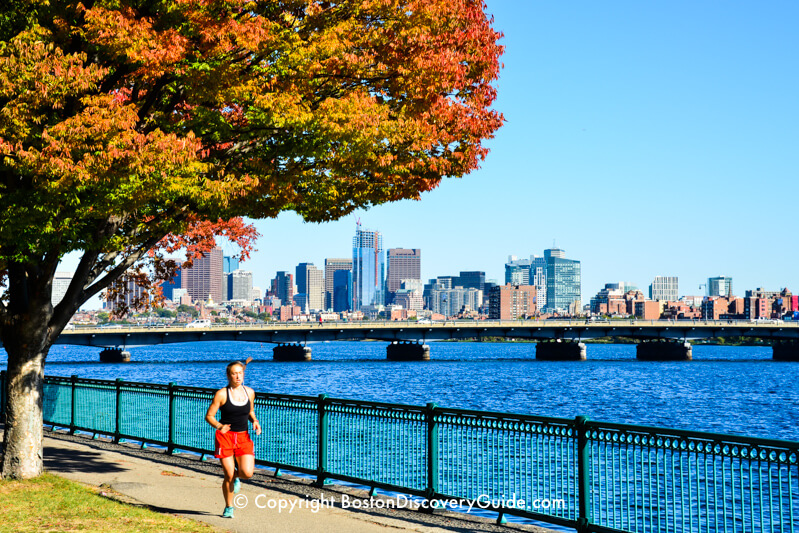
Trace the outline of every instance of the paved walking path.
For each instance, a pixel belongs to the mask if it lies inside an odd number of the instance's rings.
[[[151,448],[143,450],[135,444],[114,444],[106,440],[45,431],[44,454],[45,468],[52,473],[93,486],[105,487],[161,512],[179,515],[208,523],[221,529],[235,532],[306,533],[326,532],[357,533],[395,533],[411,532],[434,533],[465,532],[544,532],[548,530],[520,524],[496,525],[492,520],[459,513],[437,511],[430,515],[415,510],[376,508],[364,509],[342,508],[342,501],[366,500],[368,496],[365,490],[334,485],[319,489],[311,486],[309,480],[288,476],[274,478],[272,470],[258,470],[254,478],[243,483],[239,504],[247,503],[246,507],[236,510],[234,519],[222,519],[221,468],[216,461],[202,461],[194,454],[167,455],[162,450]],[[320,501],[336,505],[323,505],[314,512],[314,501],[318,505]]]

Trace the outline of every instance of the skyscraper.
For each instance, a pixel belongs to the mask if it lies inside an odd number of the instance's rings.
[[[717,277],[708,278],[707,287],[708,296],[713,297],[729,297],[733,295],[732,278],[730,277],[721,276]]]
[[[385,275],[384,256],[382,242],[382,237],[379,232],[362,229],[359,221],[356,226],[356,233],[353,239],[353,302],[352,309],[358,311],[364,306],[373,305],[380,305],[384,304],[383,291],[383,286]]]
[[[545,308],[547,300],[546,297],[546,259],[541,256],[536,256],[531,256],[531,261],[529,281],[530,285],[534,285],[536,288],[536,304],[538,310]]]
[[[335,272],[345,270],[351,272],[352,268],[352,259],[338,258],[332,258],[328,259],[325,259],[325,309],[335,309],[334,299],[335,297]],[[346,307],[344,310],[350,309],[348,303]]]
[[[294,276],[288,272],[282,271],[278,271],[275,278],[271,282],[272,293],[281,300],[282,305],[292,305],[294,293]]]
[[[473,288],[484,292],[485,286],[485,272],[481,271],[460,271],[456,285],[466,288]]]
[[[656,276],[649,288],[649,296],[651,300],[676,302],[679,298],[678,281],[678,277]]]
[[[222,276],[222,301],[226,302],[232,299],[230,286],[232,282],[231,277],[231,273],[223,271]]]
[[[333,274],[333,296],[332,307],[335,312],[343,312],[351,310],[351,306],[353,301],[352,292],[352,270],[336,270]]]
[[[222,281],[223,267],[223,252],[221,248],[217,247],[206,254],[194,260],[192,266],[184,270],[182,277],[182,288],[186,288],[193,301],[204,301],[210,298],[215,302],[223,301]]]
[[[162,288],[163,296],[171,301],[176,302],[180,298],[175,298],[174,294],[174,290],[182,288],[182,270],[178,269],[174,277],[167,281],[162,284]]]
[[[387,303],[391,303],[394,295],[400,288],[403,280],[421,280],[421,249],[416,249],[392,248],[387,251],[387,261],[388,265],[386,285],[387,293],[386,297]]]
[[[237,257],[229,256],[223,256],[223,272],[229,273],[239,269],[239,260]]]
[[[223,290],[222,301],[227,301],[235,298],[230,294],[229,288],[231,284],[231,280],[229,274],[238,269],[239,267],[239,262],[238,258],[231,256],[223,256],[223,275],[222,288]]]
[[[306,294],[307,308],[303,311],[318,310],[323,309],[324,299],[324,291],[323,272],[311,263],[300,263],[295,269],[298,294]]]
[[[546,310],[552,312],[556,311],[561,313],[568,312],[576,303],[579,308],[581,297],[581,261],[565,259],[565,253],[562,249],[553,248],[544,251],[544,258],[546,262]]]
[[[505,283],[515,285],[530,285],[530,269],[532,262],[528,259],[520,259],[514,255],[510,255],[506,264],[505,265]]]
[[[228,277],[228,290],[229,300],[252,301],[253,283],[253,276],[252,272],[238,269],[230,273]]]
[[[74,272],[56,272],[53,279],[51,297],[51,302],[53,306],[57,305],[64,297],[68,289],[74,275]]]

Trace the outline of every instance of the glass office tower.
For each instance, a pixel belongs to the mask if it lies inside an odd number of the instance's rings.
[[[336,270],[333,274],[333,285],[332,308],[334,312],[343,312],[350,311],[353,299],[352,296],[352,270]]]
[[[730,297],[733,295],[732,278],[730,277],[721,276],[715,277],[708,278],[707,287],[707,295],[710,297]]]
[[[352,292],[353,304],[351,309],[358,311],[364,306],[384,304],[384,288],[385,268],[382,237],[379,232],[362,229],[359,221],[356,226],[356,234],[353,239]]]
[[[576,301],[579,308],[581,297],[581,262],[564,258],[564,252],[560,249],[549,249],[544,251],[544,258],[546,262],[546,309],[551,312],[556,311],[563,313],[567,312]]]

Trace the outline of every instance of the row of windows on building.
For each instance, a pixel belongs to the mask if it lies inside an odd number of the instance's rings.
[[[666,301],[676,301],[680,298],[679,289],[679,282],[678,277],[666,276],[656,276],[649,287],[649,297],[651,300]],[[733,295],[732,277],[720,276],[717,277],[710,277],[705,285],[706,289],[706,296],[711,297],[729,297]]]

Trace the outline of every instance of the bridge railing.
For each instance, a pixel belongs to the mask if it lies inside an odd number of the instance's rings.
[[[521,516],[574,528],[583,532],[799,532],[799,442],[784,441],[592,421],[446,408],[431,404],[419,406],[318,397],[256,393],[255,409],[264,431],[255,439],[257,464],[300,472],[316,477],[317,484],[333,478],[420,497],[429,502],[452,499],[504,514]],[[165,446],[169,451],[186,450],[212,455],[214,431],[203,419],[215,389],[78,378],[46,377],[44,388],[44,420],[47,425]],[[0,391],[5,391],[5,372],[0,372]],[[5,411],[5,393],[0,394],[0,407]]]

